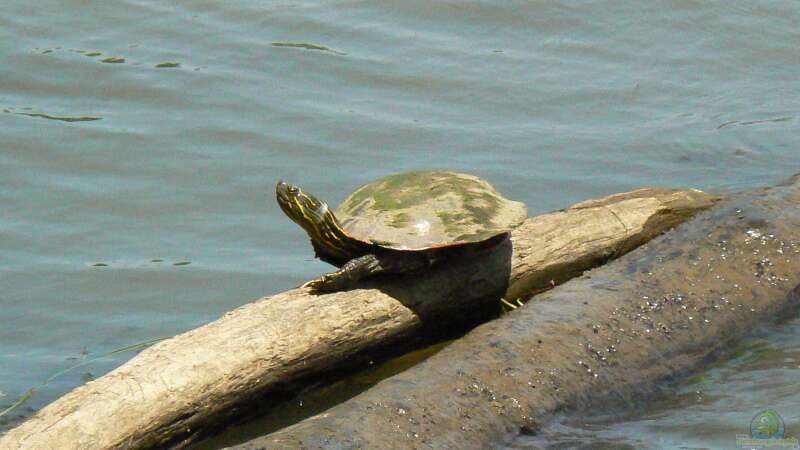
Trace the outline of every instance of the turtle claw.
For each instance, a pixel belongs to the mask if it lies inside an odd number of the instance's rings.
[[[300,286],[302,288],[308,288],[312,290],[313,291],[318,291],[325,283],[324,277],[320,277],[309,281]]]
[[[307,282],[300,287],[305,288],[309,288],[314,292],[333,292],[347,288],[349,279],[343,275],[347,272],[340,271],[328,273]]]
[[[305,288],[309,288],[313,292],[323,293],[336,291],[342,289],[341,281],[338,277],[334,276],[336,273],[331,274],[326,274],[307,282],[300,287]]]

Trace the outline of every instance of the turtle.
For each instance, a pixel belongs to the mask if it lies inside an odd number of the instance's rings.
[[[340,268],[302,285],[316,291],[335,291],[353,288],[362,279],[382,274],[401,274],[422,270],[445,259],[451,249],[490,243],[504,238],[527,218],[527,210],[524,203],[507,199],[486,181],[474,175],[447,171],[414,171],[387,176],[364,185],[354,191],[333,212],[325,203],[297,186],[280,180],[276,186],[277,202],[288,217],[303,228],[311,239],[311,243],[317,257]]]

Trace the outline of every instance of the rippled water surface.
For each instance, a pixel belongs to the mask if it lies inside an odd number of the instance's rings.
[[[155,1],[8,1],[0,8],[0,408],[62,369],[116,348],[193,328],[257,297],[295,286],[328,267],[314,259],[305,234],[281,214],[271,193],[278,178],[290,179],[335,204],[360,184],[386,174],[415,169],[446,168],[479,174],[512,198],[527,202],[531,215],[563,207],[584,199],[643,186],[688,186],[725,193],[772,184],[799,170],[800,2],[674,1],[642,4],[597,2],[318,2],[194,1],[179,5]],[[10,418],[29,414],[89,378],[103,374],[131,357],[131,353],[107,356],[49,382]],[[777,386],[791,387],[787,374],[776,379]],[[737,373],[754,370],[745,364]]]

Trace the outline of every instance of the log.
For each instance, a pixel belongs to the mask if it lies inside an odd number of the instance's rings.
[[[0,438],[0,448],[27,449],[143,448],[184,447],[200,440],[243,413],[248,405],[270,403],[309,377],[337,366],[351,357],[395,344],[433,324],[435,329],[471,316],[478,311],[497,310],[498,299],[506,290],[514,299],[561,281],[627,251],[711,205],[719,198],[694,190],[645,189],[580,204],[572,208],[529,219],[512,234],[513,248],[508,239],[492,250],[481,249],[457,255],[423,275],[378,279],[365,284],[365,288],[316,296],[300,288],[273,295],[241,307],[208,324],[148,348],[117,369],[66,394]]]
[[[607,414],[628,409],[658,394],[664,387],[697,371],[734,348],[737,341],[774,320],[796,317],[800,303],[800,174],[784,185],[740,196],[722,204],[612,262],[545,293],[510,314],[483,325],[419,365],[382,381],[366,392],[299,423],[234,448],[241,449],[391,448],[440,449],[502,448],[520,434],[532,433],[559,413],[598,411]]]

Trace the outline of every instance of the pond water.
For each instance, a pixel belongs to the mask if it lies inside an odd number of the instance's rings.
[[[358,186],[382,175],[417,169],[453,169],[483,176],[509,197],[528,203],[530,215],[561,208],[588,198],[645,186],[695,187],[724,194],[773,184],[800,170],[798,96],[800,89],[800,2],[672,1],[637,5],[600,2],[278,2],[198,0],[181,5],[150,0],[96,2],[45,0],[35,3],[11,0],[0,6],[0,328],[0,409],[35,387],[35,394],[20,408],[0,420],[5,428],[78,385],[123,363],[133,352],[96,357],[128,345],[189,330],[258,297],[295,286],[329,268],[315,259],[303,231],[284,217],[274,200],[274,183],[282,177],[335,204]],[[619,434],[646,433],[641,422],[608,425]],[[769,380],[779,389],[791,389],[797,376],[781,372]],[[41,385],[53,374],[85,360],[92,362]],[[754,367],[732,363],[731,371],[745,377]],[[726,390],[727,380],[708,375],[709,385]],[[676,410],[688,413],[695,404],[680,404]],[[737,415],[728,426],[742,426]]]
[[[535,436],[521,436],[505,449],[560,449],[656,450],[665,449],[719,449],[754,448],[737,445],[737,437],[750,438],[751,424],[763,411],[776,411],[783,422],[784,440],[800,439],[800,334],[800,318],[764,329],[732,351],[725,360],[681,384],[641,410],[614,417],[600,415],[572,417],[562,416],[546,426]],[[773,449],[792,448],[789,441],[779,445],[773,441]]]

